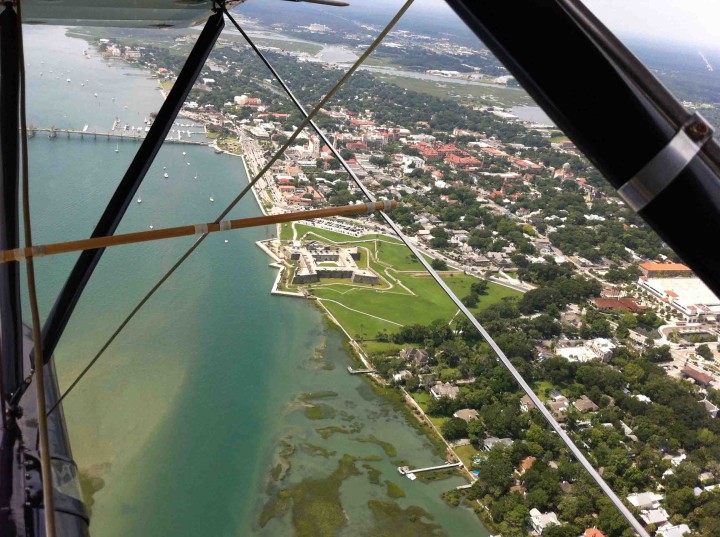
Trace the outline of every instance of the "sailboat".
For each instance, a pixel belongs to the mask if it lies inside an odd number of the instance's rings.
[[[137,200],[138,205],[139,204],[142,203],[142,199],[139,197]]]
[[[119,151],[119,143],[116,144],[115,152],[118,153]]]

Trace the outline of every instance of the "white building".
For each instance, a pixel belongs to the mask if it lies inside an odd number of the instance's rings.
[[[689,321],[698,321],[703,320],[714,321],[720,318],[720,300],[698,277],[654,278],[641,277],[637,283],[641,289],[648,292],[657,299],[675,309],[676,313]]]
[[[658,529],[655,536],[662,537],[683,537],[685,534],[690,533],[690,527],[686,524],[681,524],[677,526],[674,526],[670,524],[665,524]]]
[[[655,509],[659,508],[659,502],[663,500],[665,496],[652,492],[646,492],[642,493],[634,493],[628,496],[627,499],[631,504],[641,510]]]
[[[541,535],[546,528],[553,525],[560,525],[557,515],[553,512],[542,513],[535,508],[530,510],[531,524],[534,531]]]

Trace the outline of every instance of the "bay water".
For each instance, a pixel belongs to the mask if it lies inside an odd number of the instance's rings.
[[[255,242],[275,235],[272,227],[212,234],[141,311],[64,403],[74,456],[93,493],[91,534],[104,537],[292,535],[304,513],[278,512],[260,521],[278,491],[331,476],[345,454],[360,457],[355,464],[359,472],[342,481],[338,495],[347,521],[341,535],[379,535],[367,503],[371,498],[388,502],[389,481],[400,487],[406,496],[391,499],[402,509],[417,505],[427,513],[425,522],[439,525],[438,535],[488,535],[470,510],[447,507],[439,493],[465,482],[459,477],[415,483],[397,474],[395,460],[421,467],[439,462],[428,441],[411,427],[397,407],[375,393],[364,378],[347,375],[348,356],[339,333],[325,328],[319,311],[306,301],[269,295],[275,272]],[[138,126],[163,104],[161,94],[147,72],[101,58],[82,40],[66,36],[63,27],[25,27],[28,80],[28,117],[35,126],[109,131],[114,122]],[[40,132],[30,142],[32,220],[36,244],[88,237],[140,142],[59,136],[55,140]],[[112,248],[105,253],[55,353],[61,388],[67,387],[134,306],[195,239],[185,238]],[[211,221],[248,182],[240,159],[214,153],[209,147],[165,144],[119,228],[124,232]],[[69,254],[36,261],[41,313],[44,319],[77,257]],[[260,211],[250,195],[230,214],[233,218],[256,216]],[[324,391],[320,417],[307,411],[312,401],[305,394]]]

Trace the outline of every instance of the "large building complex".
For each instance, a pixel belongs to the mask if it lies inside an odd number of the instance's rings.
[[[660,263],[652,261],[648,261],[640,264],[639,267],[644,277],[655,278],[689,277],[693,275],[692,271],[687,266],[677,263],[670,262]]]
[[[299,262],[292,280],[292,284],[302,284],[319,282],[321,278],[350,279],[355,283],[368,284],[374,285],[379,283],[379,276],[370,270],[365,270],[358,267],[356,261],[360,259],[358,248],[333,248],[318,242],[311,242],[307,244],[297,243],[287,249],[289,259]]]
[[[698,277],[678,277],[656,278],[643,276],[637,281],[640,288],[648,292],[659,300],[675,309],[677,314],[687,321],[714,321],[720,317],[720,301],[706,285]]]

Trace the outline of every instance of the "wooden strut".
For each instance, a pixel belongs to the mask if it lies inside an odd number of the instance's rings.
[[[335,207],[265,216],[231,220],[202,224],[181,226],[177,227],[71,241],[0,251],[0,263],[5,263],[46,256],[101,248],[187,236],[198,235],[228,230],[255,227],[272,224],[303,220],[346,215],[369,214],[375,211],[387,211],[396,207],[399,202],[392,200]]]

